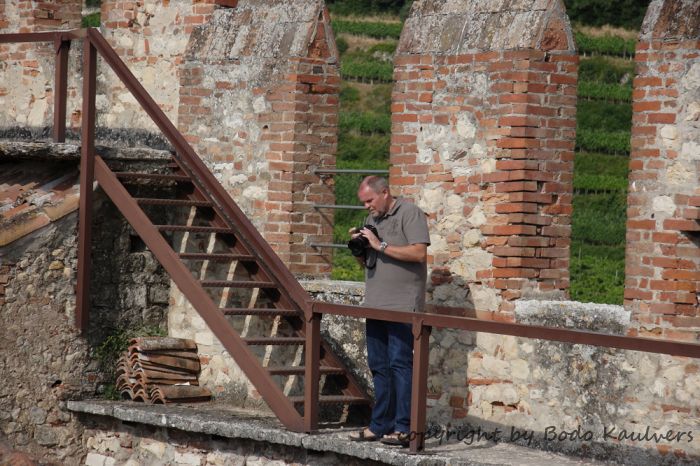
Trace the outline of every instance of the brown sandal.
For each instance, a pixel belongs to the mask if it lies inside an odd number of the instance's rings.
[[[395,432],[395,433],[384,436],[381,440],[382,445],[383,444],[395,446],[400,446],[404,448],[408,447],[410,443],[410,434],[406,433]]]
[[[349,435],[349,440],[356,442],[372,442],[380,440],[382,437],[375,434],[370,431],[369,428],[365,428],[354,434]]]

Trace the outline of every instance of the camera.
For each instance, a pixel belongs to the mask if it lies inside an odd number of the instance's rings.
[[[347,243],[352,255],[356,257],[362,257],[366,255],[366,251],[370,246],[369,240],[362,235],[352,239]],[[365,228],[373,232],[379,239],[381,242],[377,229],[372,225],[364,225],[363,229]]]

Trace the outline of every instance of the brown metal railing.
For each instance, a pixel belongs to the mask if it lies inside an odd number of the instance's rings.
[[[81,157],[81,184],[78,283],[76,326],[86,329],[88,315],[90,219],[92,183],[94,179],[95,157],[94,153],[96,76],[96,56],[98,51],[177,150],[178,158],[216,203],[219,210],[237,225],[238,231],[255,250],[267,272],[288,294],[305,315],[305,404],[303,427],[280,419],[289,429],[313,432],[318,426],[320,324],[323,313],[407,323],[413,325],[414,343],[413,393],[411,405],[411,452],[423,450],[425,429],[429,342],[429,335],[433,327],[465,330],[555,341],[700,358],[700,344],[613,335],[593,332],[484,320],[464,316],[470,314],[466,309],[429,308],[427,313],[401,312],[362,307],[331,304],[313,301],[242,212],[231,200],[184,138],[135,78],[96,29],[83,30],[20,34],[0,34],[0,43],[21,42],[54,42],[56,49],[56,91],[53,135],[54,141],[63,141],[65,137],[67,58],[70,41],[80,39],[84,41],[83,58],[83,109]]]

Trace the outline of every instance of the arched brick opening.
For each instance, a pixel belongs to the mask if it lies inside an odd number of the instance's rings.
[[[698,2],[653,0],[642,27],[636,53],[637,76],[633,84],[633,118],[629,183],[626,264],[625,307],[632,312],[633,324],[629,333],[635,335],[697,341],[700,337],[700,209],[700,8]]]
[[[406,22],[396,55],[390,181],[396,192],[414,199],[431,217],[431,238],[432,300],[437,304],[472,305],[487,317],[511,320],[515,299],[526,297],[565,298],[569,284],[569,256],[578,55],[575,49],[570,25],[562,1],[492,2],[438,2],[417,0]]]

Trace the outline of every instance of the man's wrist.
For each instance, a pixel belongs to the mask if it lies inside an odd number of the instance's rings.
[[[384,253],[388,245],[385,241],[380,242],[379,251],[380,252]]]

